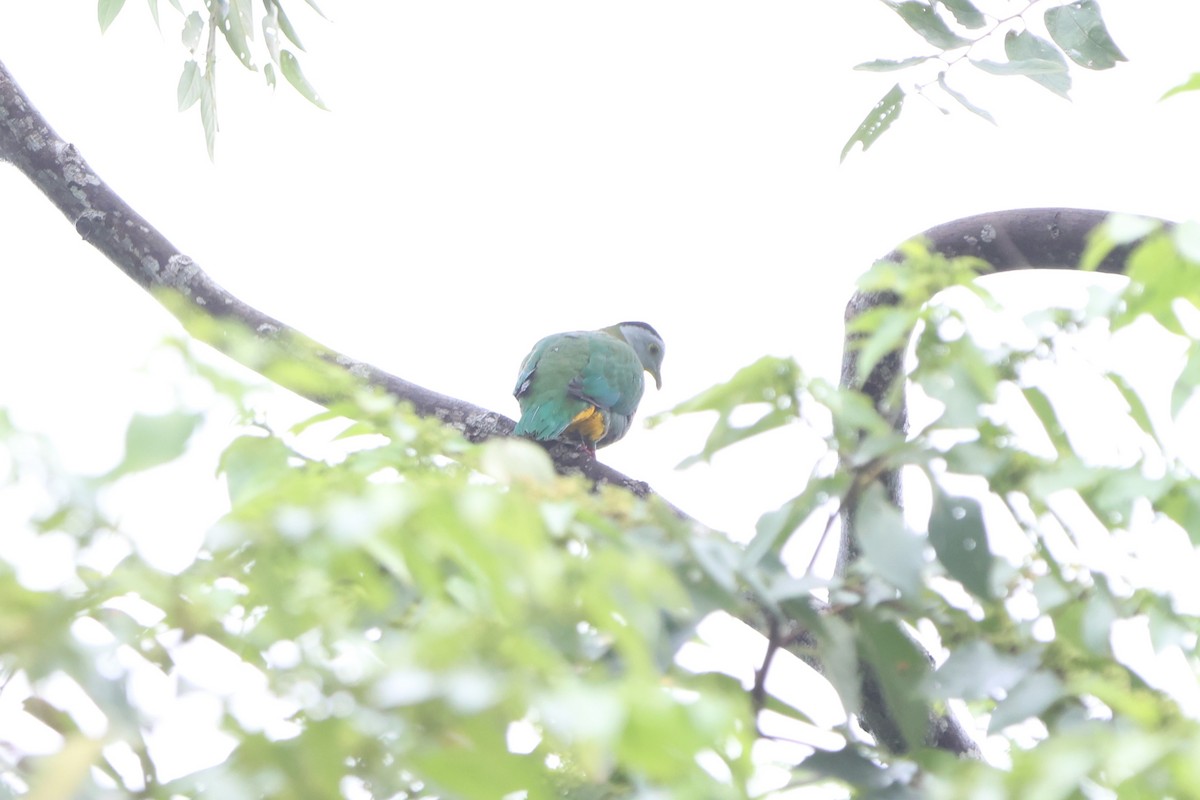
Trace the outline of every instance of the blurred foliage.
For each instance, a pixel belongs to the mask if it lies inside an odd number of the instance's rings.
[[[542,449],[520,440],[477,444],[368,392],[281,432],[264,422],[247,387],[175,344],[214,398],[206,416],[193,408],[132,417],[119,465],[87,479],[62,471],[47,443],[0,416],[0,506],[31,510],[0,550],[0,662],[3,666],[0,787],[26,797],[649,798],[856,797],[1180,797],[1200,795],[1196,644],[1200,621],[1139,573],[1136,550],[1098,562],[1089,549],[1145,537],[1194,537],[1200,528],[1200,486],[1155,410],[1162,405],[1126,376],[1104,371],[1097,379],[1126,404],[1140,454],[1119,464],[1088,459],[1078,451],[1070,408],[1035,368],[1059,357],[1055,329],[1122,328],[1134,308],[1170,333],[1195,311],[1186,234],[1154,230],[1135,253],[1129,287],[1083,309],[1036,313],[1018,347],[977,337],[961,309],[929,298],[958,285],[986,309],[995,305],[975,279],[979,262],[943,259],[910,242],[904,266],[881,262],[863,278],[863,289],[892,292],[897,301],[855,321],[856,347],[868,362],[913,339],[912,391],[936,412],[902,436],[857,391],[811,377],[790,359],[765,358],[672,412],[716,416],[698,460],[790,424],[821,430],[828,451],[798,496],[763,515],[754,540],[742,547],[649,501],[556,476]],[[194,439],[215,428],[227,439],[217,469],[230,501],[190,565],[171,575],[147,562],[107,509],[110,492],[194,454]],[[876,742],[850,717],[812,739],[813,718],[764,682],[681,667],[680,649],[697,641],[696,625],[720,611],[769,634],[768,656],[744,652],[745,674],[779,665],[776,649],[819,660],[844,709],[861,706],[860,665],[873,668],[902,748]],[[862,555],[844,578],[819,581],[789,549],[837,534],[839,512],[854,510]],[[968,713],[988,758],[962,761],[925,744],[931,713]],[[926,496],[927,514],[903,513],[888,502],[876,479],[903,468],[910,497]],[[1178,417],[1200,380],[1189,353],[1172,388]],[[1097,252],[1138,228],[1116,219],[1097,238]],[[1145,666],[1156,658],[1175,664],[1174,683]],[[1019,408],[1036,430],[1017,430],[1008,412]],[[792,726],[783,738],[764,730],[767,720]],[[181,716],[190,727],[184,739],[170,737]]]

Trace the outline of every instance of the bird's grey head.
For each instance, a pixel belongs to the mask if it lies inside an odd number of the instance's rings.
[[[665,346],[661,337],[654,328],[645,322],[633,321],[628,321],[617,324],[620,335],[633,348],[645,370],[655,379],[657,389],[661,389],[661,367],[665,351]]]

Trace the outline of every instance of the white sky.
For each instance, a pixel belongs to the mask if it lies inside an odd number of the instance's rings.
[[[298,3],[292,14],[310,51],[304,66],[334,111],[320,113],[287,88],[274,94],[222,52],[217,163],[207,161],[197,115],[173,108],[181,56],[175,13],[163,3],[164,34],[158,35],[143,3],[131,3],[106,35],[100,36],[90,1],[77,9],[11,0],[0,6],[0,56],[47,118],[127,200],[233,293],[332,346],[414,381],[512,415],[514,371],[532,342],[546,333],[645,318],[669,343],[662,392],[647,391],[640,416],[662,410],[723,379],[764,353],[794,354],[810,373],[833,377],[840,357],[842,308],[857,275],[899,240],[934,224],[988,209],[1042,205],[1101,207],[1181,218],[1198,216],[1188,171],[1200,109],[1200,95],[1156,103],[1160,93],[1200,67],[1191,37],[1200,24],[1200,6],[1188,0],[1106,3],[1106,19],[1130,62],[1105,75],[1077,74],[1073,105],[1024,80],[977,76],[964,69],[957,84],[1001,121],[995,128],[965,112],[944,116],[918,97],[872,151],[836,161],[844,140],[895,78],[850,71],[860,61],[926,52],[925,45],[880,3],[708,2],[326,3],[330,25]],[[53,434],[75,465],[99,470],[116,460],[125,417],[133,406],[157,403],[136,371],[174,322],[76,236],[60,215],[13,169],[0,172],[0,217],[11,288],[0,297],[0,399],[22,422]],[[671,467],[698,446],[703,426],[674,425],[651,432],[637,428],[602,459],[648,482],[702,520],[744,537],[760,512],[790,495],[807,467],[803,434],[680,474]]]

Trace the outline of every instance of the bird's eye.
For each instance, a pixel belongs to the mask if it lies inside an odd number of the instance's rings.
[[[659,346],[651,344],[648,349],[651,354],[658,354],[660,350]]]

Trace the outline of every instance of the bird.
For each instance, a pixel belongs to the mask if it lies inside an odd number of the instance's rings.
[[[661,390],[661,366],[665,350],[663,340],[654,328],[645,322],[627,321],[594,331],[576,331],[553,334],[538,341],[521,364],[514,393],[522,412],[513,434],[541,441],[559,440],[577,443],[594,456],[596,449],[614,443],[626,434],[644,391],[643,370],[654,378],[657,388]]]

